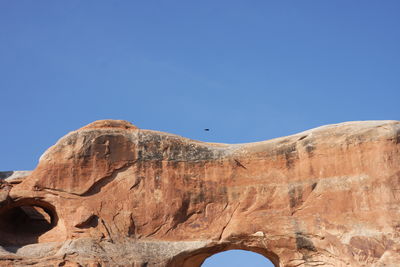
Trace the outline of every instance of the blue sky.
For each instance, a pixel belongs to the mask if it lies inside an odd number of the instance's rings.
[[[261,255],[257,253],[252,252],[243,250],[231,250],[216,254],[206,259],[201,267],[272,267],[274,266],[270,260]]]
[[[140,128],[160,130],[203,141],[232,143],[253,142],[291,134],[321,125],[356,120],[399,120],[400,72],[400,1],[351,0],[319,1],[312,0],[292,1],[89,1],[1,0],[0,5],[0,139],[2,151],[0,158],[0,170],[33,169],[42,153],[63,135],[95,120],[109,118],[129,120]]]

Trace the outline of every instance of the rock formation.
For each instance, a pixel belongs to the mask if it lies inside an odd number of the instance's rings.
[[[125,121],[97,121],[67,135],[46,151],[33,172],[10,172],[1,174],[0,185],[0,266],[74,266],[199,267],[206,258],[221,251],[232,249],[243,249],[257,252],[267,257],[278,267],[329,266],[370,266],[377,267],[400,266],[400,121],[353,122],[324,126],[294,135],[261,142],[244,144],[220,144],[199,142],[171,134],[148,130],[142,130]]]

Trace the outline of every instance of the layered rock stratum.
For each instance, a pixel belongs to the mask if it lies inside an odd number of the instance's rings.
[[[4,172],[0,174],[0,266],[72,266],[199,267],[207,257],[226,250],[241,249],[257,252],[267,257],[278,267],[329,266],[371,266],[375,267],[400,266],[400,121],[379,121],[351,122],[320,127],[294,135],[261,142],[244,144],[225,144],[205,143],[162,132],[140,129],[125,121],[105,120],[95,122],[68,134],[47,150],[42,156],[36,169],[31,172]]]

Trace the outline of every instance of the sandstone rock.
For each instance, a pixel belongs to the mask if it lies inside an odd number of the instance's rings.
[[[18,183],[24,179],[26,177],[30,175],[32,171],[8,171],[4,172],[0,172],[0,180],[6,181],[10,183]]]
[[[9,192],[11,188],[11,187],[7,182],[0,180],[0,207],[7,204],[7,202],[9,199]]]
[[[13,184],[6,179],[0,187],[0,266],[117,266],[198,267],[208,257],[218,252],[231,249],[244,249],[260,253],[281,267],[307,266],[399,266],[400,250],[400,121],[379,121],[353,122],[324,126],[294,135],[256,143],[230,145],[205,143],[162,132],[139,129],[128,122],[107,120],[95,122],[65,136],[45,152],[35,170]]]

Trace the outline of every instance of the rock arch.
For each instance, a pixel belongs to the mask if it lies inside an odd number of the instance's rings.
[[[185,252],[174,257],[167,265],[167,267],[201,267],[204,262],[207,258],[211,257],[216,254],[227,251],[232,250],[242,250],[254,252],[259,254],[263,256],[267,259],[271,261],[276,267],[280,266],[279,257],[275,254],[269,251],[263,246],[256,246],[255,247],[253,243],[251,247],[243,244],[232,244],[226,243],[224,244],[217,244],[213,246],[206,247],[198,249],[189,253]]]
[[[13,244],[5,242],[0,243],[0,266],[146,266],[161,267],[194,266],[213,253],[234,248],[242,248],[262,253],[280,267],[308,266],[312,264],[322,266],[395,266],[400,260],[400,121],[351,122],[321,127],[290,136],[256,143],[230,145],[205,143],[166,133],[140,129],[125,121],[98,121],[66,135],[44,153],[34,172],[0,172],[0,213],[12,218],[11,213],[25,206],[40,208],[53,217],[48,231],[36,233],[34,243],[18,242],[22,237],[14,236],[17,241]],[[0,222],[0,231],[6,231],[8,221],[3,218]]]

